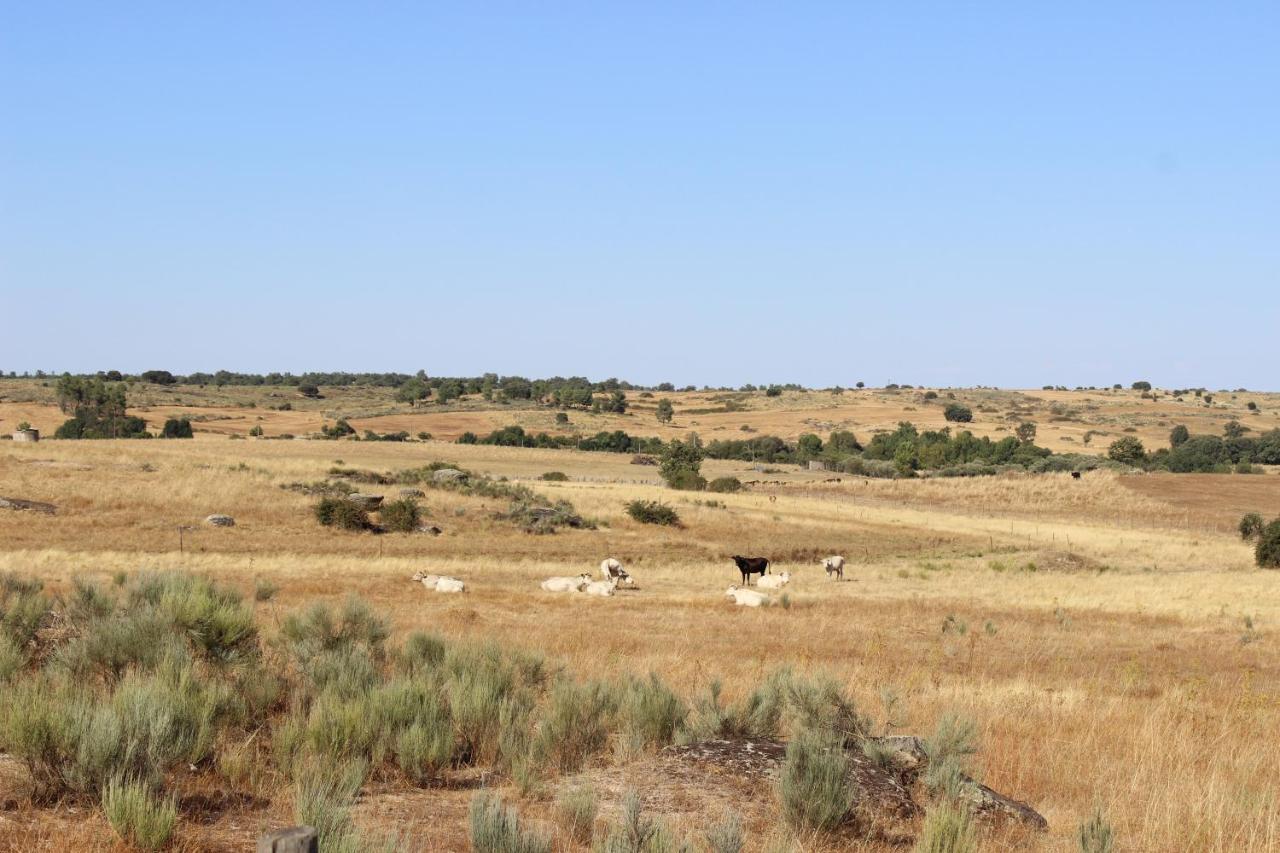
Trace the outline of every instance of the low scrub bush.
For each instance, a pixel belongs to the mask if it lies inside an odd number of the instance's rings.
[[[742,483],[737,477],[729,476],[712,479],[707,485],[707,490],[712,492],[721,493],[733,493],[741,491],[743,487]]]
[[[549,471],[540,475],[539,479],[544,481],[559,482],[568,481],[569,477],[565,473],[558,471]]]
[[[160,437],[168,439],[177,438],[193,438],[193,431],[190,419],[184,418],[179,419],[171,418],[166,420],[162,428]]]
[[[563,791],[556,801],[556,817],[558,825],[577,843],[585,845],[591,841],[598,812],[598,802],[594,791],[588,787],[577,787]]]
[[[920,835],[914,848],[914,853],[976,853],[978,846],[971,816],[967,810],[949,803],[944,803],[928,811]]]
[[[414,532],[420,524],[421,514],[419,506],[413,498],[405,497],[384,504],[381,508],[379,516],[381,524],[386,530],[394,532]]]
[[[1259,534],[1255,552],[1255,558],[1258,566],[1264,568],[1280,568],[1280,518],[1269,523]]]
[[[342,650],[355,646],[361,646],[371,660],[380,661],[384,654],[384,645],[389,633],[389,626],[366,602],[355,596],[349,596],[336,612],[329,604],[317,602],[303,610],[290,613],[281,624],[281,638],[290,657],[304,668],[317,654]]]
[[[607,744],[613,715],[617,707],[617,699],[607,683],[593,681],[577,684],[568,680],[557,683],[551,692],[541,722],[536,750],[561,772],[575,772],[593,755],[603,750]]]
[[[317,520],[322,526],[331,526],[346,530],[365,530],[371,527],[367,511],[352,501],[342,497],[323,497],[314,508],[314,513]]]
[[[745,842],[741,819],[736,815],[726,815],[722,821],[711,826],[704,834],[704,843],[708,853],[741,853],[745,846]]]
[[[102,808],[111,827],[122,840],[144,851],[160,850],[172,835],[177,823],[177,810],[173,799],[161,799],[154,797],[147,786],[137,782],[112,781],[105,786],[102,793]]]
[[[854,788],[848,784],[849,760],[839,740],[813,731],[800,731],[788,744],[779,782],[779,790],[785,818],[796,831],[833,831],[848,819],[854,804]]]
[[[1255,512],[1251,512],[1244,515],[1239,522],[1238,529],[1242,539],[1247,541],[1255,539],[1259,537],[1265,528],[1265,523],[1261,515]]]
[[[469,812],[471,846],[474,853],[550,853],[552,846],[550,838],[522,826],[517,810],[504,804],[498,797],[488,792],[481,792],[472,799]]]
[[[679,516],[675,509],[661,502],[637,499],[629,502],[626,506],[627,513],[632,519],[641,523],[671,526],[680,526]]]
[[[1077,838],[1079,853],[1113,853],[1114,847],[1114,834],[1111,826],[1100,810],[1095,810],[1092,816],[1079,826]]]
[[[647,679],[631,678],[621,687],[616,724],[619,750],[625,755],[633,755],[670,745],[674,740],[689,713],[683,701],[662,682],[656,674],[651,673]]]
[[[721,739],[768,738],[777,736],[786,702],[786,672],[779,672],[770,677],[765,683],[736,703],[726,705],[721,699],[722,687],[719,681],[711,681],[704,695],[695,700],[684,729],[680,733],[680,739],[685,742]]]
[[[925,740],[924,749],[929,761],[923,781],[931,793],[955,799],[969,783],[967,775],[972,756],[977,753],[976,726],[972,721],[948,713],[940,719],[933,735]]]

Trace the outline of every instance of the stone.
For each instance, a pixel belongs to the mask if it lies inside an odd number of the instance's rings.
[[[413,498],[422,498],[425,494],[421,489],[415,488],[403,488],[399,490],[400,497]]]
[[[236,523],[234,517],[224,514],[212,514],[206,517],[205,522],[210,525],[221,527],[234,527]]]
[[[0,508],[23,511],[32,511],[52,515],[56,513],[56,505],[49,503],[16,498],[10,498],[0,497]]]
[[[437,470],[433,472],[432,477],[433,482],[438,483],[454,482],[466,479],[468,475],[463,471],[456,469],[447,468]]]
[[[347,496],[348,500],[365,510],[375,510],[379,508],[383,501],[384,497],[380,495],[354,493]]]

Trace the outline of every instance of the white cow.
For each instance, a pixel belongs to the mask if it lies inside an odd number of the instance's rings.
[[[781,589],[789,583],[791,576],[789,572],[783,572],[776,575],[762,575],[757,582],[757,586],[764,589]]]
[[[587,595],[602,596],[611,596],[615,594],[617,585],[617,580],[609,581],[595,581],[588,583],[579,590]]]
[[[459,579],[448,577],[442,577],[438,579],[434,591],[446,593],[458,593],[465,592],[466,588],[465,583]]]
[[[551,577],[541,583],[541,588],[546,591],[553,592],[578,592],[586,585],[591,582],[591,575],[586,572],[574,577]]]
[[[754,590],[743,589],[736,586],[730,586],[726,592],[726,597],[733,599],[738,606],[758,607],[769,604],[770,600],[768,596]]]
[[[419,571],[414,573],[412,578],[415,582],[419,582],[430,589],[435,589],[437,584],[440,579],[439,575],[429,574]]]
[[[832,555],[820,561],[824,568],[829,578],[835,576],[835,580],[843,580],[843,575],[845,560],[844,556]]]

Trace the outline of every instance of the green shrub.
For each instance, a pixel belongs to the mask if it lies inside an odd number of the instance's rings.
[[[505,806],[499,798],[483,790],[472,799],[469,812],[471,846],[474,853],[550,853],[552,847],[551,840],[544,835],[522,827],[518,813],[515,808]]]
[[[268,579],[259,578],[255,580],[254,597],[255,601],[260,602],[266,602],[272,600],[278,591],[278,585]]]
[[[352,820],[352,809],[367,772],[367,767],[358,761],[345,764],[311,766],[298,773],[294,788],[295,819],[299,824],[314,827],[317,832],[319,849],[328,853],[355,853],[367,849],[368,838],[362,839]]]
[[[556,817],[558,825],[572,838],[580,844],[588,844],[591,840],[598,811],[598,802],[594,791],[588,787],[583,786],[566,790],[556,799]]]
[[[453,757],[454,739],[451,721],[442,706],[436,704],[437,720],[435,724],[420,720],[400,731],[395,742],[395,756],[397,765],[411,778],[420,783],[424,783],[436,777],[444,769],[448,767]]]
[[[629,502],[626,506],[627,513],[632,519],[641,523],[671,526],[680,526],[680,520],[677,511],[668,505],[657,501],[649,501],[638,499]]]
[[[193,430],[190,420],[186,418],[170,418],[165,421],[161,433],[161,438],[193,438]]]
[[[1125,436],[1111,443],[1108,449],[1108,457],[1117,462],[1130,465],[1139,465],[1147,458],[1144,446],[1140,439],[1133,436]]]
[[[613,715],[617,706],[617,698],[607,684],[595,680],[580,684],[565,680],[557,683],[552,690],[540,723],[538,751],[562,772],[573,772],[579,769],[588,758],[604,749],[608,741]]]
[[[967,423],[973,421],[973,414],[971,409],[958,403],[951,403],[946,406],[943,413],[946,421],[953,422]]]
[[[711,826],[704,834],[704,842],[708,853],[741,853],[745,845],[743,829],[740,818],[736,815],[729,814],[720,822]]]
[[[322,526],[333,526],[347,530],[364,530],[370,528],[370,524],[367,511],[350,500],[342,497],[323,497],[314,508],[315,517]]]
[[[565,473],[558,471],[549,471],[540,475],[539,479],[544,481],[561,482],[568,481],[569,477]]]
[[[722,686],[719,681],[712,681],[708,686],[706,693],[696,699],[680,736],[683,743],[717,739],[768,738],[777,736],[786,702],[786,687],[787,673],[783,671],[774,674],[761,686],[734,704],[726,705],[721,698]]]
[[[1255,512],[1251,512],[1244,515],[1239,522],[1238,529],[1242,539],[1247,541],[1258,538],[1264,530],[1265,523],[1261,515]]]
[[[417,503],[412,497],[405,497],[386,503],[381,507],[379,516],[381,523],[385,529],[395,532],[414,532],[420,524],[421,511]]]
[[[623,797],[621,818],[609,831],[602,844],[595,848],[602,853],[671,853],[686,848],[676,844],[669,830],[662,824],[647,817],[644,813],[639,796],[635,791],[628,791]]]
[[[447,646],[444,640],[439,636],[422,632],[414,632],[407,637],[397,656],[397,664],[400,671],[411,676],[433,671],[439,668],[444,660]]]
[[[262,437],[264,434],[264,428],[260,425],[255,425],[248,430],[248,435],[252,437]]]
[[[349,596],[336,613],[328,604],[317,602],[302,611],[296,611],[287,615],[281,626],[281,636],[286,650],[294,660],[304,667],[319,653],[344,650],[356,645],[362,647],[372,661],[380,661],[384,653],[384,644],[389,634],[389,627],[385,620],[375,614],[369,604],[356,596]]]
[[[154,797],[146,785],[136,782],[111,781],[103,788],[101,801],[104,813],[110,825],[121,839],[145,851],[160,850],[171,837],[177,822],[176,805],[172,799],[160,800]]]
[[[800,731],[788,744],[779,782],[779,789],[785,817],[790,825],[798,831],[832,831],[847,820],[854,805],[854,790],[848,783],[850,764],[842,745],[837,739],[811,731]]]
[[[948,803],[944,803],[928,811],[921,833],[914,848],[914,853],[975,853],[978,849],[973,823],[968,811]]]
[[[10,575],[2,575],[0,579],[0,633],[10,638],[17,646],[22,647],[32,641],[51,610],[51,601],[42,593],[42,584],[37,581],[25,581]]]
[[[4,633],[0,633],[0,684],[7,682],[26,665],[27,657],[24,649],[17,644],[11,637]]]
[[[1255,551],[1255,558],[1258,566],[1264,568],[1280,568],[1280,517],[1267,525],[1259,535]]]
[[[1111,853],[1114,849],[1114,834],[1111,826],[1102,813],[1098,808],[1088,820],[1080,824],[1077,839],[1080,853]]]
[[[736,477],[729,476],[712,479],[707,486],[708,491],[719,493],[734,493],[742,490],[743,486],[742,482]]]
[[[681,699],[662,682],[656,674],[651,673],[647,679],[632,678],[625,682],[620,693],[616,726],[618,733],[620,751],[625,755],[634,755],[671,744],[686,718],[688,711]]]
[[[943,795],[955,799],[969,783],[967,777],[971,757],[977,752],[976,737],[976,726],[972,721],[953,714],[947,714],[940,719],[933,735],[925,740],[924,749],[929,761],[924,777],[925,786],[935,795]]]
[[[685,442],[674,438],[662,448],[660,463],[660,474],[670,488],[687,490],[700,490],[706,487],[706,481],[700,474],[700,468],[704,455],[702,444],[696,436],[692,436]]]

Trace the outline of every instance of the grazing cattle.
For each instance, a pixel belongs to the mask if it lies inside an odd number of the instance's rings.
[[[549,578],[541,583],[541,588],[546,591],[555,592],[578,592],[591,581],[591,575],[584,573],[573,577],[555,577]]]
[[[1077,480],[1081,479],[1081,472],[1077,471],[1073,471],[1071,474],[1072,478]]]
[[[768,596],[762,593],[752,590],[742,589],[736,586],[732,586],[725,592],[726,597],[733,599],[737,606],[758,607],[768,604],[770,600]]]
[[[750,575],[759,573],[762,577],[769,570],[769,559],[762,557],[745,557],[736,555],[732,557],[742,576],[742,583],[745,585],[750,585]]]
[[[435,586],[435,591],[445,593],[458,593],[465,592],[466,587],[464,582],[458,579],[449,577],[440,577]]]
[[[613,580],[610,581],[592,581],[583,586],[580,591],[588,595],[599,596],[605,597],[614,595],[616,591],[617,581]]]
[[[843,580],[843,575],[845,560],[844,556],[834,555],[826,558],[821,562],[829,578],[833,577],[837,580]]]
[[[608,558],[601,562],[600,567],[601,575],[605,581],[614,580],[627,585],[633,585],[634,581],[630,575],[619,561],[613,558]]]
[[[761,588],[772,589],[781,589],[789,583],[791,576],[789,572],[783,572],[776,575],[761,576],[756,585]]]

